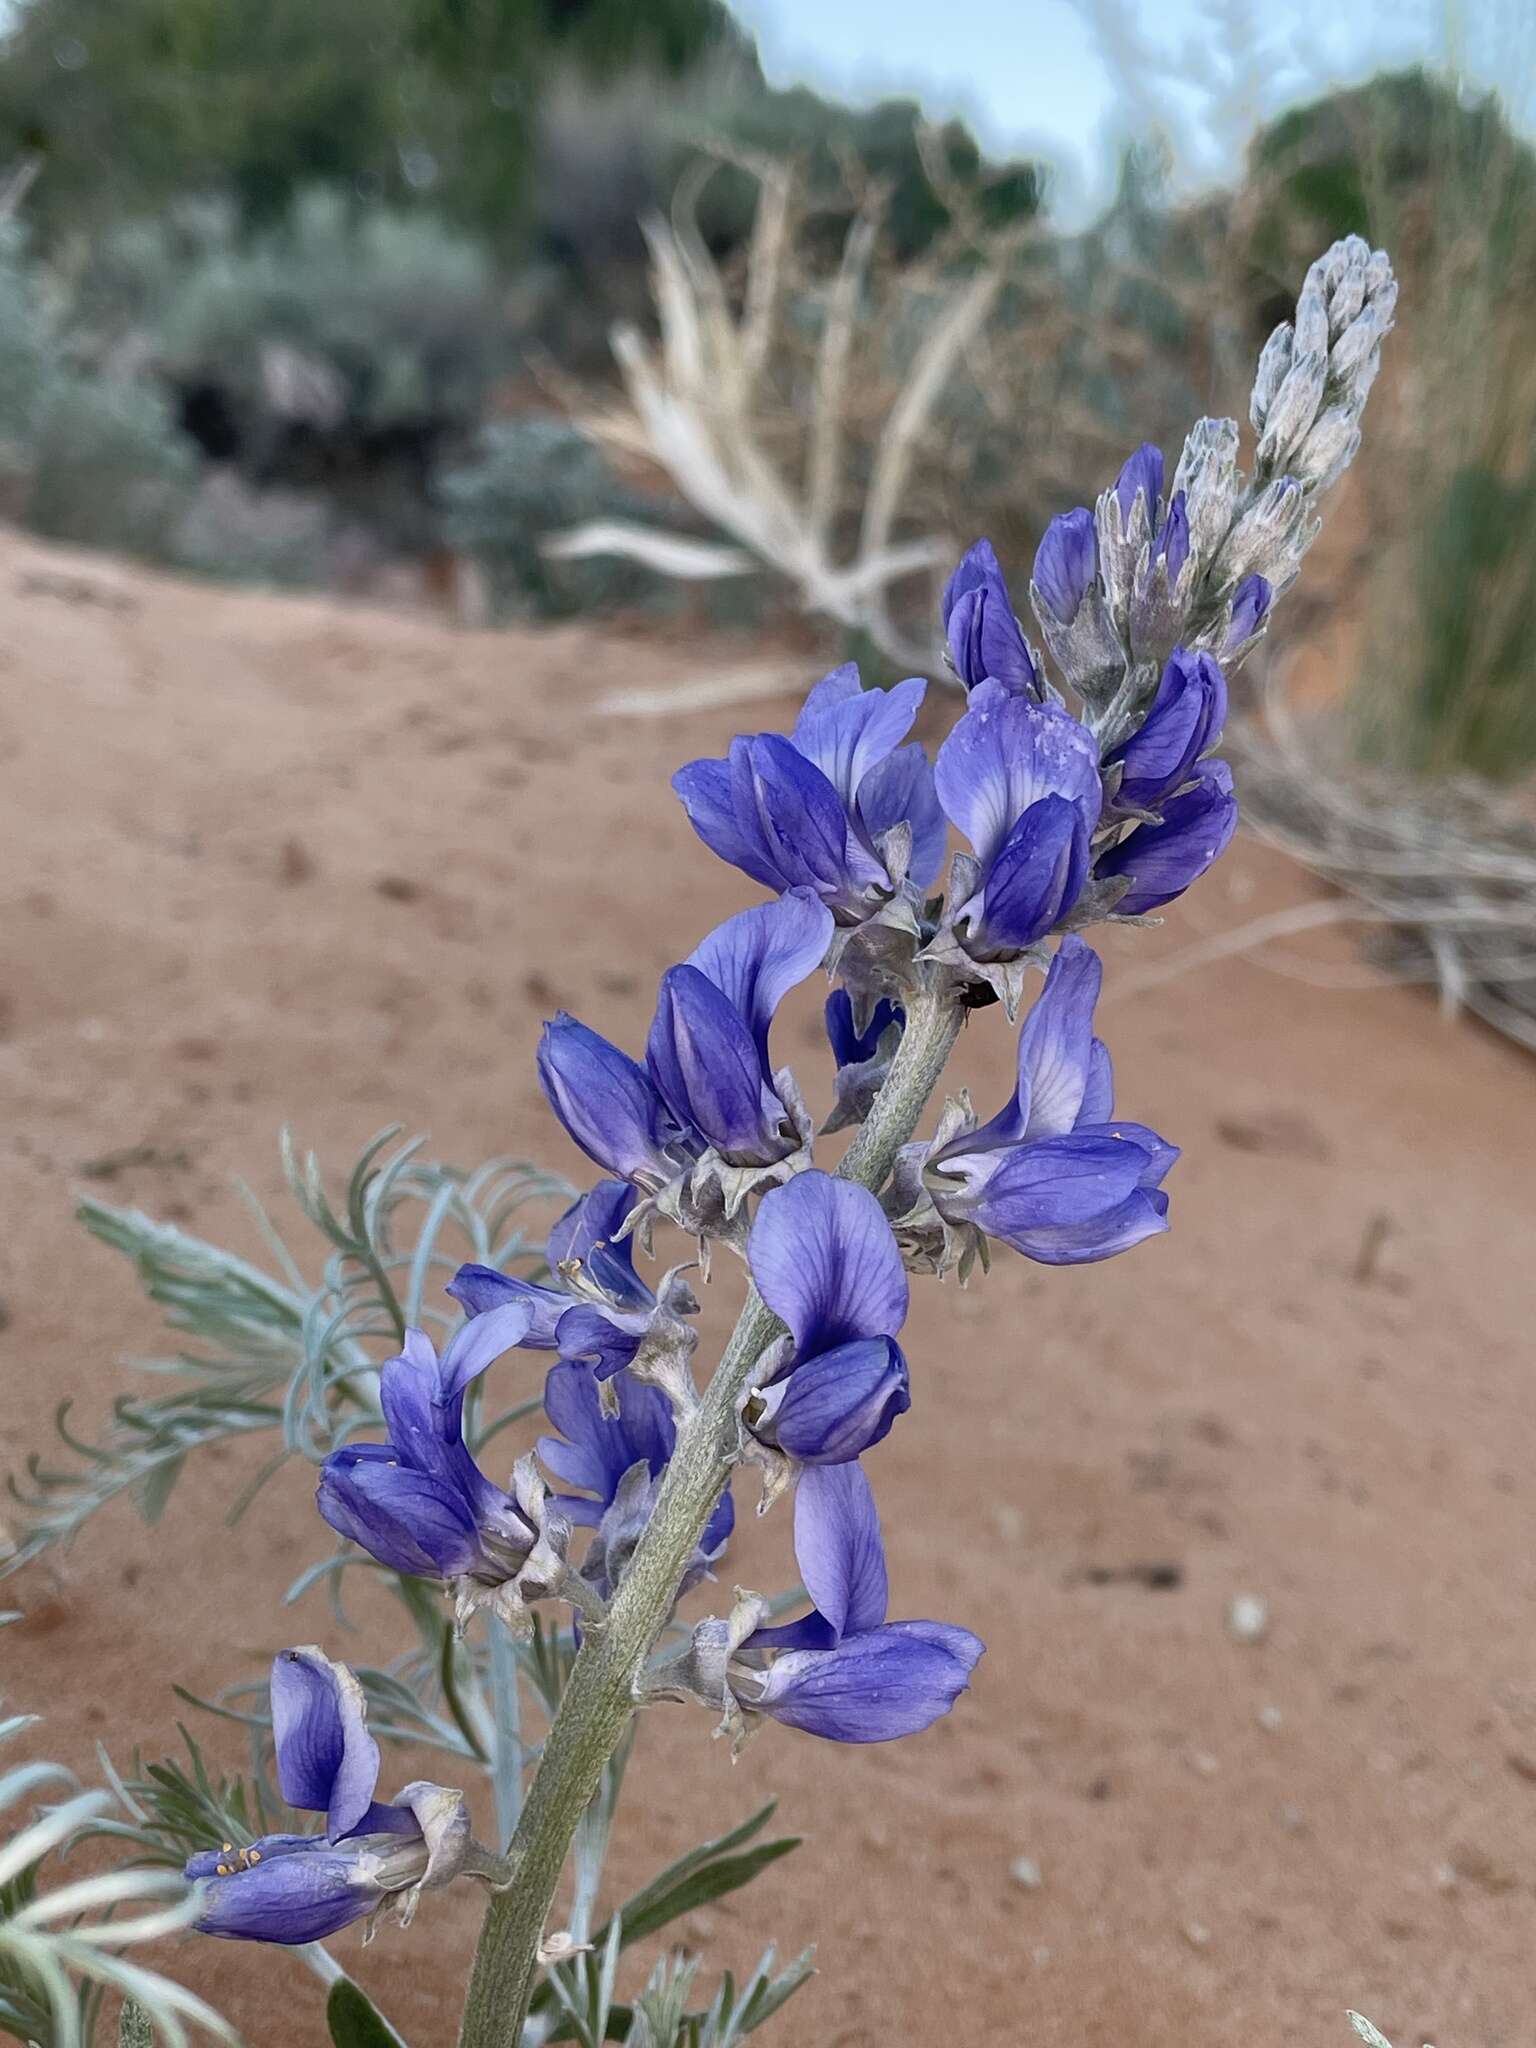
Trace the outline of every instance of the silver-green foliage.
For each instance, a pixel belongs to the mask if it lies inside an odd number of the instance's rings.
[[[141,379],[84,364],[72,351],[65,299],[55,280],[28,259],[24,235],[14,223],[0,223],[0,476],[6,480],[6,508],[34,530],[56,539],[163,557],[196,475],[197,462],[176,427],[161,391]]]
[[[11,478],[26,476],[30,469],[45,401],[55,377],[55,326],[38,274],[27,264],[23,237],[14,222],[0,226],[0,472]]]
[[[137,2007],[137,2032],[122,2036],[138,2044],[157,2034],[172,2048],[185,2048],[192,2027],[233,2044],[235,2034],[203,2000],[163,1976],[128,1959],[122,1951],[190,1926],[198,1900],[177,1871],[130,1866],[57,1882],[50,1868],[76,1840],[100,1826],[114,1799],[107,1791],[76,1791],[70,1774],[54,1762],[30,1762],[0,1773],[0,1813],[10,1831],[0,1842],[0,2031],[37,2048],[81,2048],[93,2038],[104,1993],[120,1993]],[[25,1808],[47,1786],[61,1786],[70,1796],[25,1818]],[[35,1716],[0,1720],[0,1744],[36,1725]]]
[[[495,1160],[470,1175],[421,1159],[421,1139],[397,1145],[394,1129],[379,1134],[357,1161],[339,1206],[332,1206],[313,1155],[302,1160],[285,1144],[285,1165],[294,1198],[325,1246],[318,1273],[311,1280],[259,1205],[256,1212],[272,1258],[264,1268],[174,1226],[88,1196],[80,1203],[79,1218],[93,1234],[132,1261],[141,1284],[184,1345],[141,1364],[166,1390],[122,1394],[97,1442],[75,1433],[67,1400],[57,1412],[65,1458],[33,1456],[8,1486],[25,1513],[20,1543],[10,1570],[68,1536],[109,1499],[131,1491],[149,1520],[157,1518],[191,1450],[251,1432],[274,1432],[280,1440],[262,1478],[291,1454],[317,1461],[351,1433],[378,1421],[377,1366],[382,1339],[395,1348],[408,1322],[443,1326],[455,1319],[427,1298],[466,1256],[502,1267],[541,1260],[512,1219],[528,1200],[571,1194],[564,1182],[515,1161]]]
[[[156,358],[177,377],[217,379],[235,393],[257,400],[273,378],[273,349],[295,350],[316,376],[335,386],[335,403],[374,427],[437,415],[477,417],[490,376],[505,361],[505,333],[489,259],[481,246],[427,215],[359,205],[338,192],[318,190],[301,197],[287,220],[253,241],[241,238],[232,217],[210,215],[190,256],[163,245],[156,253],[169,287],[159,304],[136,309],[148,325]]]
[[[561,616],[655,599],[670,588],[654,572],[616,556],[555,562],[542,547],[549,534],[597,520],[630,517],[642,509],[653,519],[657,507],[623,485],[596,444],[571,422],[552,416],[527,416],[486,422],[463,457],[441,480],[445,536],[450,544],[473,556],[484,569],[496,615],[502,618]]]

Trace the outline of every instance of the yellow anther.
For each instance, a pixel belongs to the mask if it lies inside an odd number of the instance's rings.
[[[234,1848],[233,1842],[225,1841],[222,1845],[222,1851],[227,1854],[233,1852]]]
[[[227,1866],[221,1863],[216,1866],[216,1874],[220,1876],[225,1876],[231,1874]]]
[[[249,1864],[254,1865],[261,1861],[260,1852],[253,1849],[249,1853]]]

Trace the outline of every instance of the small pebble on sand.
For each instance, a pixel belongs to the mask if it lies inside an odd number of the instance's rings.
[[[1234,1639],[1244,1643],[1259,1643],[1267,1633],[1269,1620],[1267,1604],[1261,1597],[1253,1594],[1239,1594],[1232,1599],[1228,1612],[1228,1628]]]

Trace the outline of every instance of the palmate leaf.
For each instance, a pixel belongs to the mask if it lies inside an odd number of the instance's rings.
[[[348,1176],[344,1198],[333,1205],[313,1154],[300,1161],[285,1133],[284,1160],[296,1199],[317,1240],[319,1276],[313,1281],[253,1196],[246,1195],[272,1257],[272,1271],[174,1225],[87,1196],[77,1217],[96,1238],[129,1259],[145,1292],[193,1345],[138,1364],[173,1384],[167,1391],[122,1394],[105,1427],[84,1438],[72,1428],[68,1402],[56,1414],[62,1453],[36,1454],[6,1484],[23,1511],[17,1546],[0,1561],[0,1573],[13,1570],[70,1536],[100,1508],[127,1492],[151,1522],[162,1512],[189,1455],[207,1445],[252,1432],[277,1431],[281,1446],[230,1510],[233,1520],[287,1455],[321,1460],[345,1431],[377,1420],[376,1366],[397,1347],[404,1322],[453,1323],[457,1307],[437,1307],[438,1291],[463,1259],[533,1271],[542,1265],[542,1250],[525,1237],[518,1218],[527,1204],[567,1203],[576,1193],[564,1180],[522,1162],[496,1158],[470,1174],[419,1158],[420,1140],[396,1144],[398,1128],[371,1139]],[[478,1398],[468,1417],[478,1433]]]

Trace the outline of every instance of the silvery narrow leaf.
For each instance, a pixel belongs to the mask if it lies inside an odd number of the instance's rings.
[[[1373,2024],[1361,2015],[1351,2010],[1346,2014],[1357,2036],[1366,2044],[1366,2048],[1391,2048],[1391,2045]]]
[[[119,1832],[144,1837],[105,1818],[111,1795],[101,1791],[81,1793],[16,1829],[0,1854],[0,2028],[12,2009],[6,1995],[14,1990],[25,1997],[23,2038],[52,2042],[56,2048],[80,2048],[82,2003],[108,1988],[128,1995],[170,2044],[186,2044],[191,2026],[234,2044],[234,2034],[208,2005],[178,1984],[128,1960],[120,1951],[186,1929],[198,1910],[198,1893],[170,1870],[131,1868],[78,1877],[66,1886],[49,1885],[39,1869],[85,1834]],[[60,1766],[33,1764],[0,1775],[0,1810],[16,1807],[48,1779],[70,1780]],[[0,1724],[0,1741],[32,1726],[30,1717],[15,1716]],[[130,1902],[142,1908],[134,1915],[118,1915],[118,1909]]]

